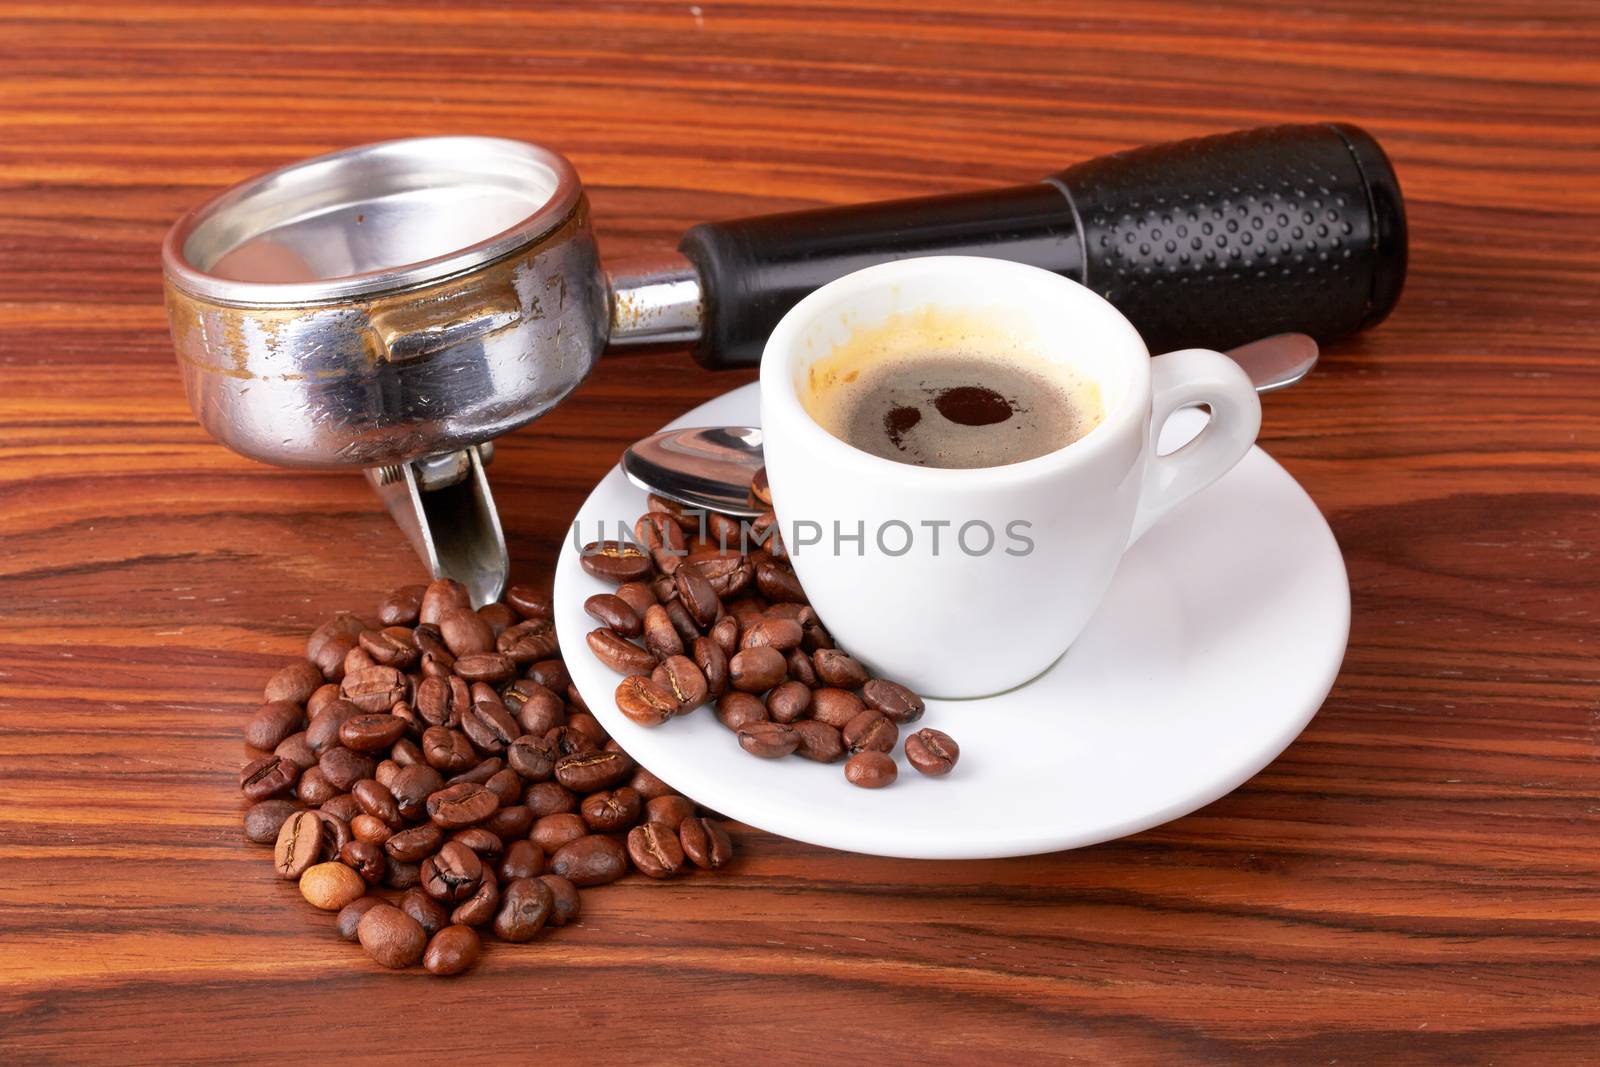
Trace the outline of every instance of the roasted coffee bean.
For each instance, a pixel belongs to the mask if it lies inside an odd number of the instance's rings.
[[[431,821],[446,829],[457,829],[479,823],[489,818],[500,806],[499,798],[483,786],[471,783],[463,783],[446,787],[428,798],[426,808]]]
[[[718,555],[696,560],[692,565],[706,579],[715,595],[722,599],[732,598],[747,589],[753,580],[754,570],[748,560],[740,556]]]
[[[583,801],[580,807],[581,816],[592,832],[601,833],[624,830],[638,822],[642,809],[642,801],[638,793],[630,788],[623,786],[613,791],[603,791],[589,795]]]
[[[541,736],[564,724],[566,716],[565,703],[559,695],[538,683],[526,679],[514,683],[507,692],[515,692],[524,698],[515,716],[522,732]]]
[[[587,713],[591,711],[575,684],[568,686],[564,693],[568,705],[569,715],[579,713]]]
[[[648,676],[640,674],[625,678],[617,687],[615,697],[617,708],[631,721],[642,726],[658,726],[678,713],[680,706],[676,696],[663,685]]]
[[[481,950],[481,942],[478,934],[468,926],[459,924],[447,927],[434,934],[427,944],[423,957],[423,966],[430,973],[437,976],[455,976],[471,968],[477,960]]]
[[[524,665],[545,659],[559,652],[559,643],[552,621],[547,618],[535,618],[526,620],[504,631],[496,640],[496,650],[510,658],[515,665]]]
[[[470,682],[486,682],[498,684],[508,681],[515,677],[517,672],[516,663],[511,656],[503,653],[494,652],[467,655],[458,657],[454,669],[458,676]]]
[[[473,927],[488,923],[496,913],[501,903],[501,891],[497,880],[491,869],[485,868],[482,878],[473,894],[457,905],[450,916],[452,924]]]
[[[759,467],[753,477],[750,492],[751,500],[770,508],[773,502],[772,493],[765,466]]]
[[[317,665],[307,660],[299,660],[279,669],[265,685],[263,699],[265,703],[290,703],[302,707],[315,691],[325,683],[322,674]]]
[[[372,779],[364,779],[356,782],[351,789],[352,796],[363,812],[379,819],[390,826],[400,826],[403,820],[396,799],[391,791],[379,781]]]
[[[665,607],[659,604],[653,604],[647,609],[643,619],[642,630],[645,647],[659,659],[665,659],[674,655],[681,655],[684,650],[683,640],[673,623]]]
[[[416,863],[399,861],[391,857],[388,864],[388,871],[383,884],[390,888],[398,890],[407,890],[417,886],[420,880],[420,866]]]
[[[667,658],[651,674],[651,680],[671,694],[677,704],[677,713],[681,714],[694,709],[706,701],[709,689],[706,678],[694,661],[685,656],[680,655]]]
[[[368,886],[380,883],[387,873],[387,859],[380,845],[364,840],[356,840],[346,844],[339,854],[340,860],[355,871]]]
[[[814,690],[812,695],[811,714],[812,718],[841,730],[865,708],[862,702],[854,694],[842,689],[827,687]]]
[[[790,678],[814,689],[818,687],[820,683],[817,677],[809,654],[801,649],[793,649],[785,653],[786,667]]]
[[[578,753],[595,751],[600,747],[591,733],[569,726],[563,726],[550,731],[545,735],[545,739],[556,745],[559,757]]]
[[[426,651],[422,653],[418,665],[421,678],[439,678],[447,680],[454,677],[454,657],[447,652]]]
[[[445,833],[442,828],[430,822],[397,832],[388,838],[383,845],[385,852],[393,859],[405,862],[418,863],[438,850],[445,840]]]
[[[642,630],[642,618],[628,603],[615,594],[601,593],[590,596],[584,603],[585,611],[605,628],[623,637],[638,636]]]
[[[792,619],[765,617],[755,621],[749,628],[743,631],[740,640],[741,648],[748,649],[765,645],[782,652],[798,647],[801,641],[802,633],[799,623]]]
[[[331,857],[337,855],[353,838],[348,819],[338,810],[327,810],[319,809],[314,813],[320,822],[323,838],[323,857]]]
[[[670,517],[660,513],[648,513],[638,519],[634,528],[635,537],[642,547],[648,550],[655,565],[665,575],[673,575],[682,563],[687,551],[683,529]]]
[[[469,739],[460,731],[440,726],[433,726],[423,733],[422,746],[424,757],[428,764],[444,772],[456,772],[477,764],[477,757]]]
[[[658,604],[664,606],[677,598],[677,591],[674,579],[666,575],[661,575],[652,579],[649,583],[649,587]]]
[[[707,688],[707,699],[717,699],[727,691],[729,674],[728,659],[720,646],[711,638],[702,636],[695,639],[690,648],[690,657],[705,679]]]
[[[772,560],[763,560],[755,566],[755,582],[762,595],[775,602],[789,602],[806,603],[807,599],[796,576],[792,570]]]
[[[244,834],[247,840],[259,844],[274,844],[283,825],[298,810],[292,802],[286,799],[268,799],[252,804],[243,817]]]
[[[883,679],[872,679],[865,682],[862,688],[861,696],[867,706],[883,714],[899,726],[917,721],[923,714],[925,705],[922,699],[905,686]]]
[[[528,833],[533,823],[533,816],[529,808],[520,803],[504,804],[496,813],[483,823],[482,827],[505,841],[523,837]]]
[[[316,654],[310,660],[318,669],[323,677],[331,682],[342,682],[345,672],[345,661],[350,652],[358,648],[356,634],[339,633],[332,636],[319,646]]]
[[[811,653],[825,649],[833,649],[835,645],[831,636],[812,612],[812,617],[808,620],[803,618],[799,620],[802,626],[803,636],[801,648]]]
[[[382,845],[394,832],[391,826],[375,816],[360,811],[349,822],[351,832],[356,839]]]
[[[483,865],[476,853],[458,841],[447,841],[435,855],[423,861],[421,867],[422,888],[438,901],[461,902],[477,891],[483,875]]]
[[[580,563],[585,571],[595,577],[618,584],[645,579],[653,572],[652,558],[634,544],[620,541],[603,541],[587,544],[580,552]]]
[[[792,723],[799,740],[796,749],[797,754],[813,761],[827,763],[836,761],[845,755],[845,746],[839,729],[824,722],[808,719]]]
[[[377,665],[363,668],[346,674],[340,686],[343,698],[367,713],[386,713],[395,702],[406,699],[408,692],[408,682],[400,671],[392,667]]]
[[[649,513],[662,514],[671,518],[687,533],[694,533],[699,529],[706,513],[703,509],[693,508],[651,493],[647,497],[647,509]]]
[[[748,723],[737,730],[738,743],[749,753],[764,758],[778,758],[792,753],[798,745],[798,736],[790,726],[770,721]]]
[[[450,610],[471,608],[470,592],[459,582],[445,577],[433,581],[425,589],[419,605],[418,621],[423,624],[437,625]]]
[[[357,644],[348,650],[343,661],[342,666],[346,676],[380,665],[360,644],[358,639]]]
[[[359,875],[349,867],[337,860],[314,864],[300,875],[299,888],[304,899],[315,907],[329,911],[338,911],[365,893],[365,884]]]
[[[323,710],[332,701],[340,700],[340,686],[335,683],[325,683],[316,690],[306,702],[305,709],[308,720],[313,718]]]
[[[610,788],[625,782],[634,770],[635,762],[624,753],[608,751],[596,751],[571,754],[558,759],[555,769],[556,779],[564,786],[583,794]]]
[[[363,631],[359,638],[359,645],[376,664],[394,667],[401,670],[409,669],[418,659],[420,654],[414,641],[411,628],[403,626],[391,626],[380,630]]]
[[[677,834],[673,829],[656,823],[646,823],[630,829],[627,839],[628,854],[636,868],[650,878],[663,879],[675,876],[683,867],[685,860],[684,852]]]
[[[305,770],[301,775],[295,790],[299,799],[308,805],[319,806],[340,794],[341,790],[329,780],[319,767],[313,766]]]
[[[553,854],[566,844],[590,833],[587,823],[582,816],[573,812],[560,812],[542,817],[535,822],[528,838],[547,855]]]
[[[519,878],[507,883],[501,896],[500,908],[494,917],[493,926],[495,932],[501,939],[512,942],[525,942],[532,939],[546,923],[554,906],[554,898],[549,886],[537,878]]]
[[[555,763],[559,756],[556,746],[542,737],[526,734],[514,739],[507,750],[506,759],[511,769],[528,781],[545,781],[552,777]]]
[[[389,713],[368,714],[363,713],[347,719],[340,725],[339,738],[342,746],[354,752],[369,753],[387,749],[407,731],[405,721]]]
[[[491,775],[483,784],[486,789],[497,797],[502,805],[515,804],[520,798],[523,787],[523,781],[517,773],[509,768],[504,768]]]
[[[390,757],[397,765],[403,768],[421,765],[425,765],[425,760],[419,745],[409,738],[402,738],[391,748]],[[423,730],[418,729],[419,736]]]
[[[600,628],[589,633],[585,639],[594,656],[603,664],[614,671],[625,674],[649,673],[659,661],[654,653],[633,643],[607,628]]]
[[[306,732],[308,748],[319,755],[328,749],[340,745],[339,730],[345,721],[363,713],[359,707],[341,698],[330,702],[311,720]]]
[[[767,695],[765,703],[771,720],[781,723],[791,724],[807,716],[810,710],[812,698],[812,691],[801,682],[791,680],[773,688]]]
[[[425,803],[428,796],[444,787],[444,779],[437,769],[425,764],[406,766],[397,774],[389,786],[402,816],[408,819],[416,820],[426,816]]]
[[[303,772],[316,764],[318,755],[312,751],[307,741],[305,732],[301,731],[284,738],[273,750],[274,754],[291,760]]]
[[[694,804],[686,798],[675,794],[651,798],[645,806],[644,821],[658,824],[675,829],[686,819],[694,816]]]
[[[341,745],[326,750],[319,756],[318,767],[331,783],[342,792],[349,791],[358,780],[372,777],[377,762],[366,754],[356,752]]]
[[[423,929],[416,921],[392,905],[380,904],[367,911],[360,920],[357,929],[358,939],[362,947],[375,962],[390,969],[403,969],[417,963],[421,958],[427,942]]]
[[[499,602],[485,605],[478,609],[478,613],[489,625],[492,633],[497,639],[499,634],[518,622],[522,619],[510,606]]]
[[[518,878],[535,877],[543,872],[545,861],[545,855],[541,847],[531,840],[518,840],[511,842],[506,846],[498,864],[497,873],[502,882],[508,883]]]
[[[453,675],[448,678],[425,678],[418,684],[415,702],[415,709],[422,720],[430,725],[452,727],[459,724],[461,716],[471,704],[469,685],[462,679]]]
[[[769,510],[749,521],[749,531],[748,540],[752,546],[758,546],[769,556],[776,559],[786,559],[788,555],[775,513]]]
[[[547,591],[524,585],[512,585],[505,593],[505,602],[523,618],[551,618],[553,614],[551,598]]]
[[[865,685],[869,677],[864,667],[852,657],[837,649],[818,649],[812,656],[817,675],[824,684],[845,689],[854,689]]]
[[[244,737],[246,744],[263,751],[272,751],[288,737],[301,729],[304,722],[304,713],[299,703],[279,700],[263,704],[252,716],[245,726]]]
[[[578,798],[571,790],[555,781],[531,783],[524,792],[523,803],[531,812],[535,820],[547,815],[559,813],[575,813],[578,809]]]
[[[737,619],[731,615],[727,615],[717,621],[711,628],[708,634],[711,640],[715,642],[725,655],[731,657],[738,649],[738,642],[740,634],[740,625]]]
[[[382,626],[411,626],[418,622],[421,604],[427,586],[419,584],[397,587],[387,595],[378,608],[378,620]]]
[[[642,629],[642,618],[649,605],[657,602],[655,595],[648,585],[642,582],[629,582],[619,586],[615,592],[615,596],[624,602],[641,621]]]
[[[442,615],[437,624],[441,635],[450,651],[458,659],[470,655],[490,652],[496,648],[496,639],[489,622],[471,608],[453,608]]]
[[[897,776],[897,767],[891,756],[875,750],[864,750],[851,756],[845,766],[845,775],[848,782],[863,788],[881,788],[894,782]]]
[[[737,731],[747,724],[768,721],[768,711],[761,699],[750,694],[736,691],[730,691],[716,701],[715,712],[718,720],[729,729]]]
[[[546,921],[546,926],[559,927],[576,920],[581,915],[581,900],[576,887],[569,879],[553,874],[544,874],[538,877],[551,891],[553,898],[553,907],[550,915]]]
[[[429,936],[448,925],[450,920],[450,909],[432,897],[419,885],[406,890],[401,896],[398,905],[401,910],[419,924]]]
[[[787,669],[783,654],[771,647],[762,646],[740,650],[731,657],[729,665],[729,679],[732,687],[745,692],[756,693],[764,692],[786,680]]]
[[[699,626],[681,600],[674,600],[664,605],[664,609],[670,622],[677,633],[683,649],[689,648],[695,639],[701,635]]]
[[[678,829],[679,839],[684,854],[688,860],[698,867],[709,870],[725,866],[732,859],[732,843],[726,831],[718,824],[707,818],[690,817],[683,820]]]
[[[721,606],[717,592],[698,564],[688,564],[678,568],[674,577],[679,596],[678,602],[682,604],[695,624],[706,627],[715,621]]]
[[[481,702],[473,705],[463,716],[461,728],[479,751],[487,755],[502,754],[521,731],[515,719],[501,706],[496,703]]]
[[[588,735],[594,741],[597,746],[603,747],[610,740],[610,736],[596,718],[588,712],[576,710],[569,714],[567,725],[569,729]]]
[[[361,917],[371,908],[386,903],[381,897],[367,895],[360,897],[345,906],[336,916],[336,930],[339,937],[347,942],[356,942],[358,938],[358,925]]]
[[[300,775],[300,769],[293,761],[273,754],[251,762],[242,769],[239,780],[241,793],[249,800],[258,801],[286,792],[295,784]]]
[[[611,837],[604,835],[587,835],[563,845],[551,856],[547,865],[549,872],[565,878],[578,887],[597,886],[615,881],[627,872],[628,858],[623,846]]]
[[[374,773],[374,779],[386,788],[403,767],[391,758],[379,761]]]
[[[868,750],[891,753],[898,740],[898,729],[887,717],[872,709],[863,709],[842,728],[841,735],[848,750],[853,753]]]
[[[908,762],[922,774],[935,777],[946,775],[952,770],[959,758],[959,747],[949,735],[939,730],[924,728],[910,735],[906,740],[904,747]]]
[[[274,868],[279,877],[288,880],[298,880],[303,873],[323,857],[323,837],[321,820],[311,811],[300,811],[282,824],[274,849]]]

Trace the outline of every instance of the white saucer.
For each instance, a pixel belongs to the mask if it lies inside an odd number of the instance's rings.
[[[1129,551],[1096,618],[1070,651],[1038,680],[1000,696],[968,701],[932,701],[919,724],[944,730],[961,745],[959,766],[946,779],[926,779],[901,760],[899,781],[874,792],[848,785],[840,767],[793,758],[771,761],[749,756],[706,707],[654,729],[637,726],[616,711],[613,694],[620,677],[594,659],[584,640],[596,624],[581,608],[587,596],[611,588],[582,571],[570,531],[558,564],[554,588],[557,626],[569,671],[593,712],[629,753],[682,793],[737,820],[800,841],[858,852],[910,858],[988,858],[1057,851],[1121,837],[1182,816],[1228,793],[1263,768],[1301,732],[1330,690],[1345,651],[1350,615],[1347,575],[1335,539],[1314,503],[1277,463],[1256,447],[1233,471],[1173,513]],[[645,496],[615,467],[592,492],[576,519],[582,540],[594,540],[601,520],[614,538],[617,521],[630,525],[645,509]],[[755,425],[759,416],[757,384],[750,384],[691,411],[670,426]],[[1164,452],[1196,433],[1204,416],[1179,413],[1162,436]]]

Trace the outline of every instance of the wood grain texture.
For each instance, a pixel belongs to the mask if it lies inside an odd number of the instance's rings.
[[[966,0],[782,3],[93,3],[0,3],[0,1063],[162,1062],[446,1055],[460,1044],[567,1061],[915,1061],[1324,1062],[1582,1062],[1600,1043],[1600,671],[1596,666],[1600,525],[1600,306],[1600,21],[1593,3],[1454,2],[976,3]],[[585,922],[533,946],[492,946],[475,973],[449,983],[377,972],[238,837],[238,731],[264,680],[320,618],[417,577],[417,564],[359,477],[274,471],[208,441],[185,409],[161,311],[157,247],[167,223],[216,188],[277,163],[366,140],[449,131],[529,137],[562,149],[585,174],[607,255],[652,249],[701,218],[1011,183],[1120,146],[1272,122],[1326,118],[1366,125],[1393,154],[1410,204],[1414,259],[1405,299],[1381,329],[1329,351],[1314,378],[1268,402],[1264,442],[1321,504],[1347,555],[1355,601],[1350,653],[1333,693],[1302,738],[1249,784],[1190,818],[1096,849],[1005,862],[911,863],[838,854],[735,828],[741,860],[731,874],[662,885],[630,881],[587,895]],[[610,358],[568,405],[502,442],[493,473],[520,576],[545,577],[569,516],[626,442],[750,375],[712,377],[675,354]]]

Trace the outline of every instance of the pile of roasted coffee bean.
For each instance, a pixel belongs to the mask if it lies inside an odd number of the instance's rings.
[[[634,528],[634,540],[593,541],[582,549],[581,564],[589,574],[617,584],[616,591],[589,596],[584,609],[601,624],[586,637],[595,658],[624,676],[616,691],[616,705],[632,722],[654,727],[709,702],[744,750],[763,759],[795,754],[823,763],[845,759],[845,779],[862,788],[882,788],[897,780],[896,748],[900,729],[923,716],[923,699],[897,682],[871,677],[859,662],[835,646],[789,565],[771,510],[746,525],[725,515],[686,508],[654,495]],[[956,743],[942,731],[922,728],[906,737],[903,751],[912,768],[935,778],[949,773],[960,755]],[[759,478],[751,495],[771,507]]]
[[[317,908],[337,912],[336,930],[387,968],[421,964],[436,975],[460,974],[478,958],[482,926],[505,941],[522,942],[579,917],[579,889],[616,881],[632,867],[653,878],[669,878],[691,867],[718,869],[732,858],[727,832],[623,752],[585,707],[560,657],[547,594],[513,586],[504,602],[473,610],[464,587],[450,580],[396,589],[379,607],[374,622],[344,613],[319,626],[307,642],[306,657],[275,673],[245,731],[246,745],[260,753],[241,772],[245,834],[250,841],[274,845],[273,868]]]

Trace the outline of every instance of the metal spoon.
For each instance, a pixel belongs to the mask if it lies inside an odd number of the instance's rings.
[[[642,439],[626,450],[620,463],[625,474],[637,487],[694,508],[702,508],[738,517],[754,518],[766,509],[750,505],[748,493],[753,476],[763,465],[761,429],[753,427],[722,426],[667,430]],[[1254,341],[1226,352],[1247,372],[1259,393],[1269,393],[1301,381],[1314,366],[1320,353],[1315,339],[1305,334],[1285,333]]]

